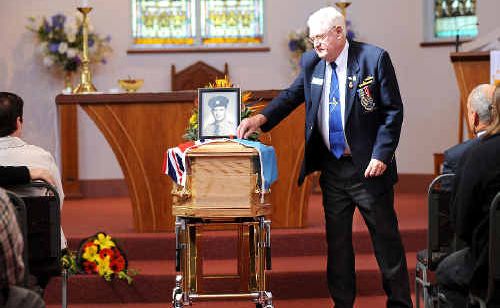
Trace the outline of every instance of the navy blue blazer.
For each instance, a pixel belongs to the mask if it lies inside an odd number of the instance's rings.
[[[458,164],[465,152],[470,148],[479,142],[480,138],[473,138],[461,143],[457,144],[446,150],[445,149],[444,156],[443,167],[442,174],[447,174],[451,173],[455,174],[457,171]]]
[[[403,119],[403,106],[394,69],[389,56],[385,50],[369,44],[352,41],[349,43],[346,90],[345,133],[347,141],[351,150],[352,158],[360,171],[360,176],[371,191],[382,192],[391,187],[397,182],[397,168],[394,154],[399,141],[400,133]],[[301,72],[292,84],[268,104],[262,113],[267,118],[267,122],[260,128],[265,132],[271,129],[287,116],[297,107],[305,101],[306,107],[304,158],[298,184],[302,184],[306,175],[317,170],[321,170],[324,158],[322,149],[326,148],[317,127],[317,118],[318,108],[321,101],[323,86],[319,84],[318,80],[323,80],[323,84],[330,81],[324,80],[326,62],[318,57],[315,51],[310,51],[303,54],[300,62]],[[388,167],[382,176],[365,179],[364,172],[372,157],[386,163]]]

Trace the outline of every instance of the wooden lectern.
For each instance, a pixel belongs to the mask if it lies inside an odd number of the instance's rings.
[[[479,84],[484,83],[490,83],[490,52],[458,52],[450,54],[458,84],[460,92],[460,108],[458,134],[458,143],[462,142],[464,121],[467,117],[466,110],[467,98],[472,89]],[[473,137],[473,133],[467,124],[468,135],[470,139]]]

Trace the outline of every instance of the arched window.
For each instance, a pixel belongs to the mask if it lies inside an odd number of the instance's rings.
[[[161,48],[176,47],[198,47],[257,46],[264,43],[264,23],[263,0],[132,0],[132,17],[133,41],[134,47]]]

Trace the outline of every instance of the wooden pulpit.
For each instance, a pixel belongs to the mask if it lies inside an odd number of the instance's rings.
[[[467,119],[466,109],[467,97],[473,88],[482,83],[490,83],[490,52],[458,52],[450,54],[459,88],[460,92],[460,108],[458,134],[458,143],[462,142],[463,134],[464,119]],[[469,138],[473,138],[473,134],[468,125],[466,125]]]
[[[183,91],[181,92],[113,94],[75,95],[60,95],[56,97],[60,118],[62,169],[62,179],[66,195],[79,194],[78,164],[78,149],[76,107],[80,106],[95,123],[110,145],[122,169],[128,188],[133,210],[133,220],[136,231],[143,232],[172,231],[174,224],[172,213],[172,180],[162,172],[164,154],[168,148],[174,147],[183,142],[182,138],[194,105],[197,91]],[[304,148],[304,132],[303,128],[305,109],[302,105],[270,132],[263,136],[275,149],[278,161],[278,180],[272,187],[270,202],[273,206],[272,219],[274,227],[304,227],[307,220],[307,204],[311,188],[309,180],[298,188],[297,179],[300,171]],[[280,92],[268,89],[268,91],[252,91],[255,101],[260,100],[264,105]]]

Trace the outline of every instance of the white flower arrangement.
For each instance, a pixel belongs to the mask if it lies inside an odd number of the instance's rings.
[[[82,21],[76,18],[73,26],[66,22],[66,16],[61,14],[57,14],[51,17],[50,22],[44,16],[38,21],[33,17],[29,18],[30,24],[27,28],[31,31],[35,33],[39,43],[37,47],[37,51],[43,58],[43,64],[47,67],[56,67],[61,69],[65,72],[73,72],[77,71],[81,64],[83,45],[83,32]],[[89,42],[89,56],[91,63],[106,63],[106,56],[113,51],[109,45],[111,38],[112,37],[108,36],[104,38],[96,34],[89,26],[88,44]]]

